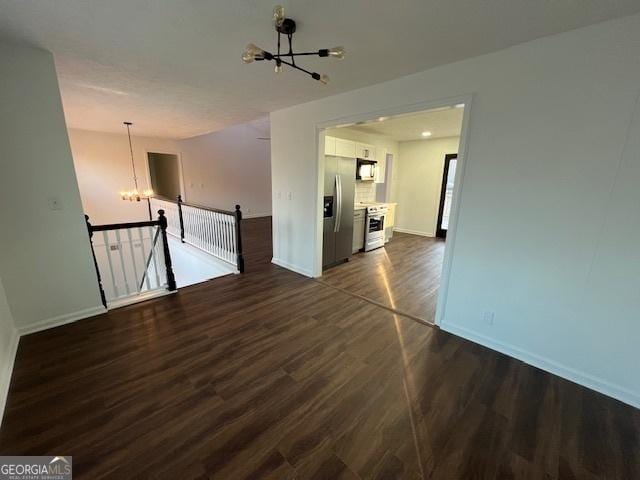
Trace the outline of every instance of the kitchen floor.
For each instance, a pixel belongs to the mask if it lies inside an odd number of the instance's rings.
[[[328,285],[346,292],[360,296],[387,307],[429,323],[434,322],[445,244],[445,240],[395,232],[391,240],[382,248],[368,252],[363,252],[353,255],[350,261],[325,271],[319,280]]]

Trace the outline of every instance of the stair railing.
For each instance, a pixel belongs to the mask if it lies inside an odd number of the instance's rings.
[[[177,289],[167,237],[168,222],[164,210],[159,209],[157,220],[101,225],[92,225],[89,221],[89,217],[85,215],[91,248],[97,275],[99,291],[103,305],[107,308],[135,302],[140,298],[149,298],[168,290],[173,292]],[[96,232],[102,233],[96,242]],[[158,238],[163,238],[160,246]]]
[[[180,194],[175,201],[162,197],[155,197],[151,200],[155,208],[162,208],[171,213],[167,215],[168,225],[168,232],[182,241],[198,248],[222,260],[235,266],[238,272],[244,273],[244,261],[241,232],[242,214],[239,204],[235,206],[235,211],[227,211],[184,202]]]

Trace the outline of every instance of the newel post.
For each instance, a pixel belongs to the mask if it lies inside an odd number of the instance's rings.
[[[85,220],[89,236],[91,249],[94,265],[96,271],[99,290],[102,303],[105,308],[107,308],[107,303],[105,293],[103,288],[102,283],[101,277],[95,254],[93,243],[92,241],[93,233],[92,227],[89,221],[89,216],[85,214]]]
[[[236,223],[235,221],[236,235],[236,242],[237,264],[237,268],[240,273],[244,273],[244,260],[242,248],[241,228],[242,214],[240,209],[240,205],[235,205],[235,215]]]
[[[162,208],[158,211],[159,217],[159,225],[161,232],[163,243],[163,249],[166,271],[167,283],[167,287],[169,291],[173,291],[177,290],[175,276],[173,271],[166,231],[167,229],[167,220],[165,216],[165,212]]]
[[[177,195],[177,203],[179,215],[180,233],[181,242],[185,244],[184,237],[184,223],[183,218],[182,205],[183,201],[181,195]]]

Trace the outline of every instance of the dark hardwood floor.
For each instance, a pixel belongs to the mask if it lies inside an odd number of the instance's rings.
[[[44,454],[73,455],[75,478],[284,479],[640,479],[640,411],[495,352],[417,322],[268,263],[270,235],[266,220],[245,223],[246,272],[185,288],[172,295],[22,338],[0,437],[0,454]]]
[[[437,298],[445,246],[445,240],[395,232],[391,240],[383,248],[353,255],[350,261],[324,271],[320,281],[337,288],[366,298],[429,323],[434,323]]]

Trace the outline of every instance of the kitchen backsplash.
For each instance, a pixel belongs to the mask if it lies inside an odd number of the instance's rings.
[[[376,186],[374,182],[370,181],[357,181],[355,185],[355,204],[362,203],[371,203],[376,201]]]

